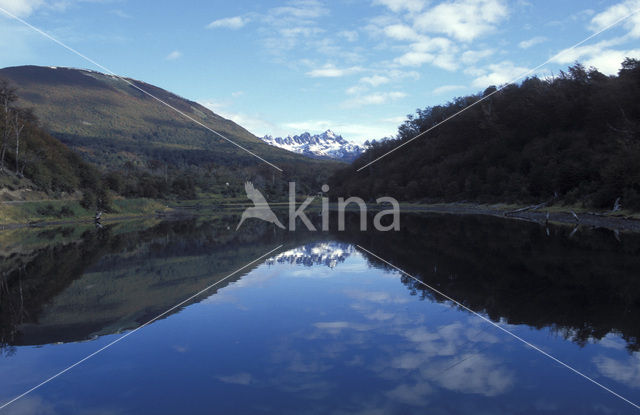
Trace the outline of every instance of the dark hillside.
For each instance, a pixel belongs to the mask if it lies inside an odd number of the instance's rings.
[[[370,198],[388,195],[404,200],[423,201],[544,202],[555,197],[567,203],[579,203],[596,208],[611,208],[618,197],[627,208],[640,209],[640,61],[627,58],[617,76],[607,77],[593,68],[587,69],[577,64],[553,79],[530,78],[518,85],[510,85],[423,136],[361,171],[357,169],[496,90],[493,86],[480,94],[457,98],[444,105],[420,109],[400,126],[397,139],[378,144],[332,178],[332,190],[339,195],[358,195]]]

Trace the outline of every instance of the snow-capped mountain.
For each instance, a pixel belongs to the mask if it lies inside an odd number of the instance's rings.
[[[344,262],[349,256],[356,252],[353,245],[345,243],[329,242],[321,242],[319,243],[312,243],[281,253],[267,260],[266,263],[272,265],[276,263],[285,264],[294,264],[303,265],[309,267],[317,265],[324,265],[334,269],[340,263]]]
[[[318,158],[328,158],[351,162],[364,152],[365,148],[349,142],[339,135],[336,135],[332,130],[328,130],[321,134],[313,135],[307,132],[299,135],[283,137],[275,137],[268,135],[261,138],[265,143],[290,151],[311,157]]]

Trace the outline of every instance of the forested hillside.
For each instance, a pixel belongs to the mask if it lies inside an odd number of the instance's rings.
[[[101,183],[102,178],[98,169],[83,160],[66,146],[40,128],[37,118],[30,110],[18,107],[16,91],[6,81],[0,81],[0,187],[10,191],[22,188],[44,191],[53,196],[80,190],[86,193],[100,193],[102,188]]]
[[[402,200],[415,201],[540,202],[554,198],[565,203],[582,203],[588,207],[611,208],[619,197],[624,207],[640,210],[640,61],[626,58],[617,76],[605,76],[594,68],[586,68],[578,63],[551,79],[529,78],[518,85],[510,85],[421,137],[359,172],[359,168],[497,90],[493,86],[479,94],[457,98],[446,104],[418,110],[401,125],[396,139],[377,144],[347,168],[341,170],[331,179],[332,191],[339,196],[358,195],[372,199],[384,195],[390,195]]]
[[[9,82],[18,96],[17,105],[23,108],[31,108],[40,121],[42,128],[80,155],[82,159],[98,167],[104,177],[104,183],[111,192],[128,197],[171,198],[193,199],[205,194],[239,196],[244,194],[244,181],[251,180],[272,197],[285,197],[289,181],[296,181],[303,191],[316,192],[332,172],[343,164],[333,161],[315,160],[267,145],[241,126],[216,114],[199,104],[148,83],[128,78],[126,82],[117,77],[89,70],[55,67],[20,66],[0,69],[0,77]],[[180,114],[175,109],[220,133],[229,139],[281,168],[282,173],[252,155]],[[152,97],[140,91],[136,86],[175,108],[170,108]]]

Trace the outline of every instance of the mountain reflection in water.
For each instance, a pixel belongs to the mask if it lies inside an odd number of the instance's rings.
[[[307,244],[297,248],[283,252],[267,260],[268,264],[278,263],[301,264],[310,267],[316,265],[325,265],[331,268],[335,268],[337,264],[344,262],[354,251],[354,247],[348,243],[326,242],[316,243]]]
[[[405,215],[401,232],[282,232],[258,221],[234,233],[235,215],[205,221],[196,219],[157,223],[108,225],[103,230],[62,228],[32,232],[19,243],[0,233],[2,284],[0,288],[0,332],[5,357],[0,366],[16,376],[0,382],[7,399],[114,339],[114,334],[133,329],[282,243],[282,250],[217,286],[201,298],[154,323],[108,352],[122,361],[103,356],[87,364],[94,376],[80,369],[68,382],[75,385],[100,374],[115,380],[122,369],[128,377],[106,388],[129,388],[127,394],[119,393],[115,412],[176,413],[189,401],[189,413],[211,413],[204,396],[217,396],[216,413],[254,413],[260,411],[338,413],[405,413],[429,406],[433,413],[523,412],[530,413],[627,413],[633,408],[607,394],[446,301],[355,246],[361,245],[481,314],[503,325],[631,399],[640,395],[640,360],[638,338],[640,330],[640,237],[623,233],[619,240],[608,231],[581,229],[571,236],[571,228],[551,227],[549,236],[539,225],[482,217]],[[101,396],[87,384],[74,393],[59,389],[68,384],[62,381],[42,396],[52,408],[51,395],[66,394],[82,408],[100,409],[79,395]],[[184,385],[159,393],[141,388],[152,379],[159,388],[170,387],[158,379],[160,369],[179,377]],[[175,395],[175,406],[153,397]],[[349,229],[358,228],[358,216],[348,217]],[[249,402],[239,398],[247,392],[253,395]],[[40,361],[42,366],[35,370],[31,361]]]

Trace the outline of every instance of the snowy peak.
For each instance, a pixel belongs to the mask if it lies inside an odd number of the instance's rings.
[[[312,135],[308,132],[298,135],[283,137],[275,137],[268,135],[261,138],[265,143],[293,152],[315,158],[327,158],[336,159],[344,161],[352,161],[364,152],[365,148],[349,142],[340,135],[338,135],[331,130],[327,130],[321,134]]]
[[[320,242],[305,245],[279,254],[267,260],[266,263],[270,265],[279,264],[295,264],[309,267],[313,266],[322,265],[334,268],[339,264],[344,262],[350,256],[356,252],[352,244],[333,242]]]

